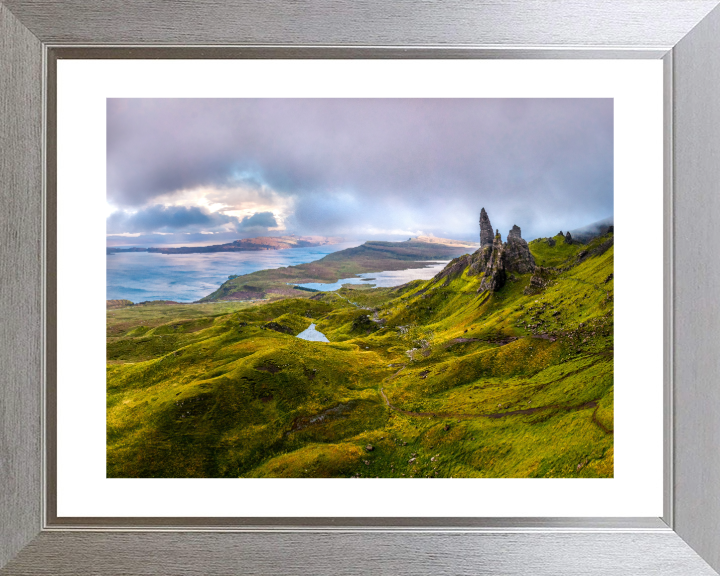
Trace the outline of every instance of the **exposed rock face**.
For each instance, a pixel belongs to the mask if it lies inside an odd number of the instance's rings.
[[[573,240],[571,235],[569,231],[568,231],[565,236],[565,244],[573,244]]]
[[[493,236],[493,233],[489,218],[483,207],[480,216],[480,232],[481,246],[474,254],[460,257],[449,263],[443,271],[436,275],[435,279],[447,278],[444,285],[448,285],[452,279],[459,276],[467,269],[467,276],[483,275],[477,292],[497,291],[505,285],[507,279],[512,273],[525,274],[533,272],[536,268],[536,264],[527,243],[521,236],[521,228],[514,224],[504,244],[498,229]]]
[[[546,242],[548,245],[548,246],[553,247],[556,245],[556,242],[554,238],[548,238],[547,237]]]
[[[472,267],[476,265],[480,249],[472,255],[465,255],[454,259],[439,273],[434,277],[437,279],[446,278],[445,285],[448,285],[451,280],[461,275],[469,265],[471,269],[468,273],[468,275],[474,275],[478,273],[476,270],[474,274],[472,274]]]
[[[502,255],[505,269],[507,273],[516,272],[520,274],[524,274],[533,272],[536,266],[535,260],[530,251],[527,243],[520,235],[520,228],[515,225],[508,235],[508,240],[504,247]]]
[[[488,247],[484,249],[482,254],[485,266],[483,271],[484,273],[478,292],[492,291],[496,291],[503,287],[506,281],[506,275],[503,256],[504,248],[499,232],[494,239],[492,247]]]
[[[492,246],[494,239],[493,231],[491,223],[487,214],[484,208],[482,208],[480,214],[479,225],[480,223],[480,238],[481,250],[486,247]]]
[[[505,285],[508,276],[512,273],[525,274],[533,272],[536,266],[535,261],[530,251],[527,243],[521,236],[521,229],[515,224],[508,234],[507,242],[503,243],[499,231],[496,231],[492,246],[485,247],[480,249],[477,261],[471,267],[470,273],[484,273],[478,292],[497,291]]]
[[[601,255],[614,245],[614,235],[605,241],[600,245],[589,251],[588,250],[584,250],[577,255],[577,264],[581,263],[589,257],[597,256]]]
[[[524,293],[526,295],[534,295],[543,291],[549,284],[553,276],[552,272],[549,268],[537,267],[534,272],[527,287],[525,288]]]

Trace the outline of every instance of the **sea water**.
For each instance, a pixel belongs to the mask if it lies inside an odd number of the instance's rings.
[[[273,269],[316,261],[330,253],[360,245],[359,241],[339,244],[278,250],[184,254],[165,254],[141,252],[123,252],[106,256],[106,299],[125,299],[137,302],[152,300],[170,300],[180,302],[194,302],[217,290],[231,275],[243,275],[265,269]]]
[[[334,291],[339,289],[345,284],[351,284],[355,285],[360,284],[378,287],[390,287],[399,286],[413,280],[427,280],[431,278],[441,271],[446,265],[448,261],[437,261],[426,267],[401,270],[367,273],[361,273],[354,277],[346,278],[341,279],[334,283],[311,283],[297,284],[297,286],[323,291]]]
[[[184,254],[165,254],[141,252],[121,252],[106,256],[106,299],[126,299],[135,303],[152,300],[169,300],[183,303],[194,302],[214,292],[232,275],[245,275],[259,270],[273,269],[316,261],[331,253],[360,245],[361,241],[313,247],[278,250]],[[380,287],[394,287],[415,279],[430,279],[445,266],[446,262],[437,262],[423,268],[360,274],[331,284],[309,283],[300,286],[323,291],[337,290],[344,284],[362,284]]]

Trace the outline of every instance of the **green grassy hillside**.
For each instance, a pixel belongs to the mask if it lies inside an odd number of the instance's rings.
[[[266,304],[218,303],[134,307],[108,311],[107,422],[108,477],[609,477],[613,476],[613,258],[612,233],[582,245],[532,241],[529,248],[540,266],[531,284],[531,275],[513,275],[499,292],[477,293],[482,276],[467,276],[467,271],[428,281],[417,281],[395,289],[345,288],[335,292],[307,294]],[[313,323],[331,342],[308,342],[294,337]]]

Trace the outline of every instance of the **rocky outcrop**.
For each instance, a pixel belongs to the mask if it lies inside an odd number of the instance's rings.
[[[496,291],[503,287],[506,281],[506,274],[503,256],[504,248],[499,231],[495,236],[493,242],[492,247],[481,248],[483,251],[482,259],[484,262],[483,277],[478,292],[492,291]]]
[[[548,246],[553,247],[556,245],[556,242],[554,238],[548,238],[547,237],[546,242],[548,245]]]
[[[508,276],[513,273],[523,274],[532,273],[536,267],[535,261],[530,251],[527,243],[521,236],[521,229],[515,224],[508,235],[506,244],[502,242],[501,236],[498,230],[493,240],[492,247],[481,248],[481,254],[476,266],[477,272],[483,272],[483,277],[477,292],[496,291],[502,288],[505,284]]]
[[[572,243],[573,245],[573,240],[571,235],[569,231],[568,231],[565,236],[565,244],[571,245]]]
[[[526,295],[535,295],[545,290],[552,280],[554,273],[550,268],[537,267],[534,272],[527,287],[525,288],[524,293]]]
[[[465,269],[469,267],[472,268],[473,264],[475,264],[477,252],[472,255],[465,255],[454,259],[439,273],[434,278],[439,280],[446,277],[446,281],[444,285],[448,285],[451,280],[461,275]]]
[[[579,264],[585,261],[587,258],[592,257],[599,256],[605,253],[608,249],[614,245],[614,236],[611,236],[600,245],[591,250],[584,250],[580,252],[577,256],[576,260],[576,264]]]
[[[481,247],[473,254],[458,258],[449,263],[442,272],[435,276],[436,280],[445,279],[444,286],[448,286],[452,279],[460,275],[467,270],[466,275],[471,276],[482,275],[478,292],[495,291],[502,289],[511,273],[524,274],[532,273],[536,269],[536,264],[526,241],[522,238],[520,226],[514,225],[508,234],[507,242],[503,243],[498,229],[493,236],[489,218],[484,208],[480,212],[480,230]]]
[[[533,272],[536,266],[534,258],[530,252],[528,244],[521,236],[521,232],[519,227],[515,225],[508,235],[508,241],[504,246],[502,255],[506,272],[509,273],[515,272],[521,274],[525,274]]]
[[[480,226],[480,240],[481,250],[486,247],[492,246],[494,239],[493,229],[488,216],[484,208],[482,208],[480,214],[479,222]]]

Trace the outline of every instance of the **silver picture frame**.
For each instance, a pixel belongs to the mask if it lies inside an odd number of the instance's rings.
[[[199,3],[150,0],[0,0],[0,403],[0,575],[15,574],[494,574],[713,575],[720,569],[720,408],[719,320],[720,267],[716,266],[720,232],[714,221],[720,205],[720,0],[620,0],[602,3],[590,1],[459,0],[446,3],[382,0],[292,3],[275,0],[209,0]],[[664,340],[665,439],[664,512],[661,518],[254,518],[58,518],[54,490],[55,407],[54,403],[55,65],[59,58],[278,58],[646,58],[663,60],[665,81]]]

